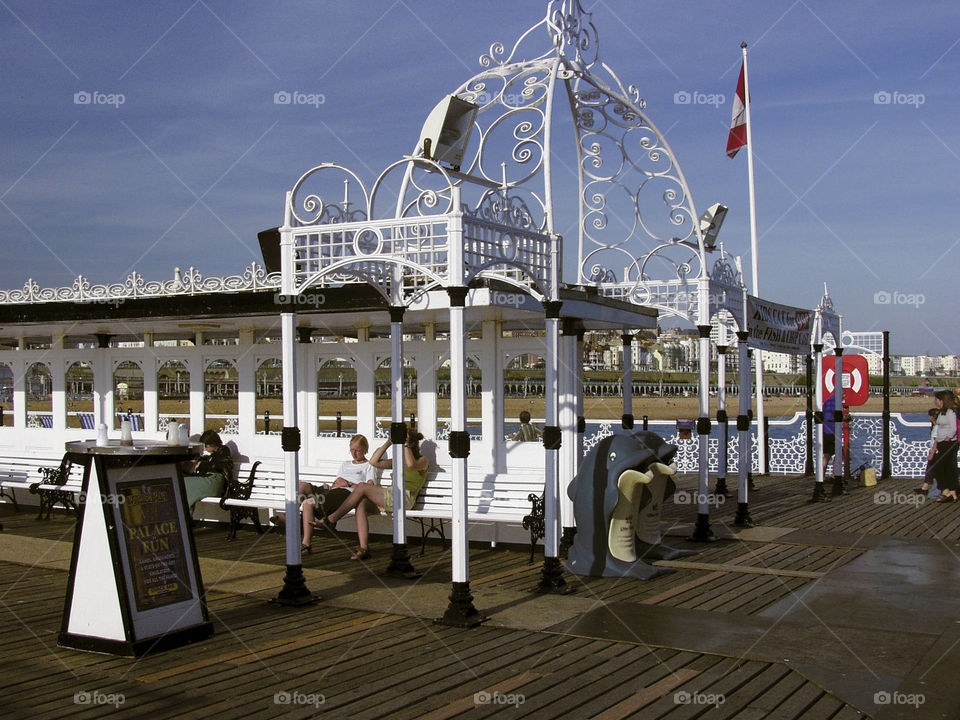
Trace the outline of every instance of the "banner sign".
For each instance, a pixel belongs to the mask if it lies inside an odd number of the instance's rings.
[[[772,303],[750,295],[748,299],[748,325],[749,335],[748,346],[762,350],[795,354],[805,354],[810,351],[811,335],[814,315],[813,311]]]
[[[178,516],[178,508],[174,498],[173,477],[158,477],[116,484],[117,495],[124,500],[119,503],[122,533],[126,546],[126,551],[136,608],[139,612],[189,600],[193,597],[187,566],[188,557]]]

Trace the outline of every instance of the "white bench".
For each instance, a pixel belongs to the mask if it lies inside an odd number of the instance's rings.
[[[259,510],[263,509],[273,512],[284,512],[286,508],[285,479],[283,466],[275,462],[271,463],[242,461],[236,464],[236,478],[225,491],[223,498],[212,496],[204,498],[200,502],[217,503],[222,509],[230,511],[230,523],[228,540],[234,539],[238,528],[245,518],[252,521],[258,533],[263,533],[263,528],[260,521]],[[331,483],[336,479],[340,464],[337,463],[335,468],[329,467],[306,469],[301,468],[300,480],[316,484]]]
[[[49,519],[53,506],[60,503],[65,509],[79,512],[75,497],[81,492],[84,469],[82,464],[69,462],[64,459],[57,459],[37,457],[17,457],[0,459],[0,497],[7,497],[13,502],[15,510],[19,510],[15,490],[25,490],[40,497],[40,510],[37,519]],[[67,477],[62,477],[65,469]]]
[[[531,559],[536,541],[542,537],[542,503],[540,510],[541,516],[538,524],[536,517],[537,507],[533,499],[541,497],[544,491],[544,481],[542,472],[524,471],[496,474],[483,474],[479,468],[468,468],[467,517],[469,523],[507,524],[518,524],[531,533]],[[452,477],[449,471],[445,470],[430,474],[412,509],[406,511],[406,516],[418,520],[421,527],[421,555],[426,537],[435,532],[445,541],[443,522],[452,520]],[[496,530],[490,546],[496,546]],[[423,520],[431,520],[430,525],[426,526]]]
[[[531,554],[537,540],[542,537],[542,502],[538,511],[532,499],[541,497],[545,488],[542,473],[520,471],[495,475],[485,474],[478,468],[470,468],[468,472],[467,518],[469,523],[519,524],[531,533]],[[259,509],[282,513],[286,509],[284,472],[282,466],[275,463],[243,462],[237,465],[237,479],[225,498],[213,497],[204,498],[202,502],[214,502],[231,512],[229,539],[233,539],[240,524],[245,519],[251,520],[259,533],[263,531],[259,516]],[[446,468],[430,472],[413,508],[406,511],[406,517],[419,521],[421,532],[421,555],[424,550],[426,538],[434,532],[445,542],[444,521],[450,521],[452,516],[452,476]],[[300,480],[316,485],[329,484],[337,477],[339,462],[328,466],[300,468]],[[391,471],[385,471],[382,480],[383,484],[391,483]],[[496,546],[496,534],[490,545]]]

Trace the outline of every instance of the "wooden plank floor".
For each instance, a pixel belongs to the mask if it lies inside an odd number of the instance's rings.
[[[5,631],[0,638],[0,689],[7,717],[98,717],[113,709],[121,716],[231,718],[276,717],[429,718],[514,716],[518,717],[679,718],[852,718],[864,715],[785,664],[552,632],[484,625],[469,632],[431,624],[428,618],[321,603],[295,611],[265,603],[265,594],[208,593],[215,635],[208,641],[135,660],[76,652],[56,647],[67,572],[33,565],[38,559],[26,556],[0,564],[0,605]],[[684,565],[648,581],[566,576],[573,597],[587,601],[632,603],[737,616],[753,616],[815,582],[817,578],[858,558],[867,548],[859,543],[830,540],[841,536],[960,540],[960,507],[910,501],[914,480],[884,481],[875,488],[851,488],[850,494],[825,504],[807,504],[813,486],[811,479],[760,477],[749,507],[756,525],[822,533],[825,539],[791,543],[789,535],[767,542],[727,539],[703,546],[672,536],[669,544],[698,551]],[[539,580],[540,564],[528,565],[526,548],[476,544],[470,551],[471,588],[525,592]],[[279,576],[284,560],[282,534],[241,531],[236,541],[226,542],[226,527],[210,524],[194,530],[201,557],[276,566]],[[336,539],[318,535],[303,565],[358,579],[384,567],[390,555],[389,538],[374,538],[372,560],[365,564],[347,559],[355,540],[348,536]],[[56,511],[51,521],[37,521],[30,507],[16,513],[5,503],[0,509],[5,534],[72,543],[74,523],[68,514]],[[425,584],[450,582],[450,553],[433,540],[423,557],[412,556]],[[737,500],[730,498],[712,513],[713,528],[732,529]],[[691,523],[691,507],[665,504],[665,523]],[[696,478],[680,478],[679,487],[693,490]]]
[[[335,718],[499,717],[506,709],[516,717],[692,718],[713,707],[710,717],[835,717],[846,706],[798,674],[778,664],[731,660],[717,656],[553,634],[482,626],[470,632],[427,624],[420,619],[319,605],[295,611],[269,605],[257,598],[211,592],[209,602],[216,635],[208,641],[135,660],[69,651],[55,646],[67,573],[0,563],[5,633],[0,641],[4,716],[22,718],[99,717],[112,708],[126,716],[199,718],[308,717],[320,712]],[[14,602],[10,599],[29,584],[29,600]]]

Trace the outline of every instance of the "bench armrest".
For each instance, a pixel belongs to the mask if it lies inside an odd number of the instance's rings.
[[[225,503],[227,499],[244,500],[249,500],[254,485],[257,468],[261,464],[260,461],[256,461],[252,466],[248,477],[246,481],[237,478],[229,481],[224,484],[224,490],[219,503],[220,509],[225,509]]]

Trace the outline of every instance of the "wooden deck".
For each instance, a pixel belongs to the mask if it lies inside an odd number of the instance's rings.
[[[425,575],[414,583],[378,576],[389,555],[388,538],[373,541],[373,559],[365,564],[348,560],[350,540],[317,536],[304,564],[309,587],[323,597],[316,605],[295,610],[268,603],[283,582],[283,536],[242,531],[235,542],[226,542],[226,526],[206,526],[195,529],[215,634],[207,641],[134,660],[57,648],[74,522],[64,512],[43,523],[31,511],[0,505],[0,601],[6,633],[0,638],[3,704],[9,717],[100,717],[108,711],[143,717],[335,717],[368,718],[530,717],[757,718],[956,717],[955,683],[928,683],[957,662],[953,628],[960,614],[945,607],[924,626],[897,603],[897,575],[874,577],[904,553],[920,553],[911,570],[928,573],[904,597],[930,604],[926,591],[950,592],[960,528],[960,505],[919,505],[907,500],[912,481],[886,481],[825,504],[809,505],[810,479],[759,477],[750,508],[757,527],[735,536],[733,497],[715,510],[711,523],[722,540],[698,546],[683,539],[693,509],[668,504],[664,514],[675,545],[699,551],[667,566],[675,571],[646,581],[565,576],[572,590],[565,597],[530,593],[541,571],[522,547],[471,547],[471,584],[477,608],[490,618],[478,628],[464,631],[431,623],[446,608],[451,556],[434,541],[414,562]],[[924,695],[922,706],[906,704],[911,693]],[[891,703],[874,703],[876,693],[890,693]],[[875,594],[870,583],[889,591]]]

